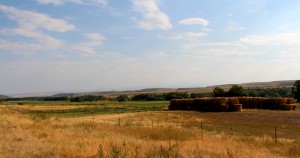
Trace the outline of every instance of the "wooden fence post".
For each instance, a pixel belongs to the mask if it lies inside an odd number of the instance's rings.
[[[153,129],[153,119],[151,119],[152,123],[152,131]]]
[[[277,143],[277,127],[275,125],[275,143]]]
[[[203,124],[201,120],[201,126],[200,124],[201,128],[201,134],[203,138]]]

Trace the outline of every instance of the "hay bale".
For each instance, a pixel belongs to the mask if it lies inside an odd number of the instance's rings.
[[[286,104],[295,104],[296,102],[297,101],[293,98],[286,98]]]
[[[219,111],[221,112],[225,112],[229,111],[229,105],[227,104],[223,104],[219,106]]]
[[[285,104],[282,106],[282,110],[291,111],[295,111],[296,109],[296,104]]]
[[[170,100],[169,110],[181,110],[180,107],[181,109],[181,104],[180,106],[181,102],[180,99],[174,99]]]
[[[239,104],[239,102],[238,98],[234,98],[230,97],[232,98],[228,98],[228,105]]]
[[[229,105],[229,111],[234,112],[241,112],[242,110],[242,104],[231,104],[233,105]]]
[[[286,105],[286,99],[282,98],[269,98],[264,100],[264,104],[266,109],[274,110],[278,110],[282,109],[282,107],[285,103]]]

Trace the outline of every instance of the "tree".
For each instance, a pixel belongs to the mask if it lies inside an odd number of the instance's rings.
[[[297,80],[294,85],[293,89],[294,97],[297,101],[298,102],[300,102],[300,80]]]
[[[230,88],[230,89],[228,93],[229,93],[229,96],[245,96],[246,94],[246,93],[243,87],[242,86],[234,85]]]
[[[126,95],[121,95],[117,97],[117,100],[120,102],[124,102],[129,100],[129,97]]]
[[[216,97],[224,97],[226,94],[226,92],[224,91],[225,90],[219,87],[215,87],[213,91],[213,96]]]
[[[258,91],[256,90],[253,90],[249,91],[249,96],[254,97],[258,97],[259,95]]]
[[[179,99],[190,98],[190,95],[186,92],[172,92],[168,93],[164,93],[163,96],[165,100]]]

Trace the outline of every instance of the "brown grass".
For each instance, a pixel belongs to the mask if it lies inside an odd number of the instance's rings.
[[[34,118],[30,116],[0,107],[0,153],[1,157],[94,157],[98,156],[111,157],[212,157],[237,157],[242,158],[253,157],[258,158],[273,157],[277,158],[284,157],[297,157],[300,155],[299,128],[300,123],[299,112],[289,112],[247,110],[241,113],[204,113],[175,111],[150,112],[104,115],[100,115],[74,118],[38,117]],[[272,131],[275,121],[279,129],[279,142],[275,143],[273,139]],[[259,131],[253,132],[247,130],[252,127]],[[203,132],[200,127],[200,122],[203,122]],[[283,134],[294,135],[294,137],[287,137]],[[250,132],[247,136],[246,132]]]

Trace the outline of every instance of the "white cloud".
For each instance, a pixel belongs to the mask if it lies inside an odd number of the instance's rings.
[[[107,5],[107,0],[35,0],[39,3],[45,5],[50,5],[48,4],[57,5],[61,5],[67,3],[83,4],[85,5],[90,4],[99,4],[104,6]]]
[[[164,35],[160,35],[157,37],[161,39],[172,40],[179,40],[183,38],[183,34],[179,33],[168,33]]]
[[[28,55],[41,49],[41,45],[33,43],[22,43],[10,41],[0,40],[0,50],[5,51],[10,52],[18,54],[26,54]]]
[[[23,40],[22,42],[3,40],[1,41],[2,45],[1,49],[8,52],[24,54],[31,54],[38,51],[51,50],[57,49],[63,46],[63,41],[55,38],[49,35],[44,32],[45,30],[55,32],[66,32],[75,29],[75,26],[65,21],[65,20],[53,18],[45,14],[35,12],[31,11],[21,10],[10,6],[0,5],[0,11],[4,12],[9,19],[16,22],[19,26],[16,28],[0,28],[0,33],[7,36],[12,36],[23,37],[31,40]]]
[[[103,35],[96,33],[86,33],[88,34],[83,34],[84,37],[90,41],[75,44],[73,47],[73,50],[83,53],[87,55],[96,54],[96,52],[95,50],[97,47],[102,45],[105,38]]]
[[[208,28],[203,28],[202,30],[206,32],[210,32],[212,30]]]
[[[206,35],[206,33],[200,32],[187,32],[186,35],[187,38],[198,38],[202,37]]]
[[[103,35],[96,33],[87,33],[82,35],[84,36],[84,37],[91,40],[96,41],[101,41],[105,40],[105,37]]]
[[[66,1],[64,0],[37,0],[38,3],[45,5],[50,4],[59,5],[64,3]]]
[[[159,38],[169,40],[174,40],[189,39],[196,39],[201,38],[206,35],[206,33],[200,32],[186,32],[184,33],[169,33],[165,35],[160,35]]]
[[[231,20],[229,22],[228,20],[227,26],[227,30],[232,31],[239,31],[244,30],[247,28],[240,26],[240,24],[238,22]]]
[[[168,30],[172,28],[172,25],[169,19],[168,15],[160,11],[159,7],[157,5],[155,0],[131,0],[133,4],[133,8],[138,12],[139,12],[143,15],[144,19],[138,22],[137,27],[143,29],[150,30],[157,29]]]
[[[151,56],[150,59],[154,59],[155,60],[169,56],[168,54],[163,52],[158,52],[160,53],[157,53]]]
[[[39,31],[35,31],[27,30],[19,28],[14,28],[16,29],[0,29],[0,33],[4,34],[8,36],[20,36],[34,39],[39,43],[36,43],[40,45],[40,49],[56,49],[62,46],[63,44],[64,43],[60,40],[54,38],[46,34],[44,34]],[[25,44],[24,42],[23,45]]]
[[[70,24],[64,20],[50,17],[48,15],[31,11],[22,10],[7,6],[3,5],[0,5],[0,10],[5,13],[12,20],[17,22],[20,28],[27,30],[35,30],[42,29],[50,31],[61,32],[65,32],[70,31],[75,29],[75,25]]]
[[[240,39],[239,41],[242,43],[252,45],[295,45],[300,46],[300,33],[280,33],[278,34],[260,35],[252,35],[241,38]]]
[[[184,19],[180,21],[179,20],[179,24],[188,25],[201,25],[205,27],[208,26],[209,22],[208,20],[201,18],[186,18],[188,19]]]

